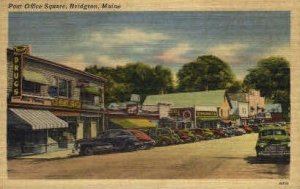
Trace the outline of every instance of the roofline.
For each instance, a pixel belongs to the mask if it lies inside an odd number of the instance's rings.
[[[41,58],[39,58],[39,57],[27,54],[24,54],[24,57],[34,60],[40,61],[42,63],[57,67],[73,72],[77,73],[78,74],[84,75],[88,77],[92,78],[99,81],[106,82],[108,80],[102,77],[91,74],[87,72],[82,71],[77,69],[66,66],[58,63]],[[8,51],[14,51],[11,49],[7,48]]]

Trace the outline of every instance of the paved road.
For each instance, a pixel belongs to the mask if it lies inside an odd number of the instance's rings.
[[[94,179],[169,179],[186,179],[219,178],[227,179],[236,178],[244,179],[289,178],[289,164],[285,162],[270,161],[264,162],[258,162],[255,157],[255,152],[254,148],[257,137],[257,134],[249,134],[241,136],[200,142],[166,147],[158,147],[148,150],[124,153],[118,153],[99,155],[84,157],[75,157],[63,159],[54,159],[50,160],[40,159],[16,159],[8,161],[8,174],[9,178],[42,178],[49,179],[53,178],[57,179],[61,178],[66,179],[71,178]]]

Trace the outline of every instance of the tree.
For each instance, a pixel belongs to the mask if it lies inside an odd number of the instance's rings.
[[[260,90],[261,94],[275,103],[281,103],[283,111],[285,117],[287,117],[289,113],[290,105],[290,69],[289,62],[285,59],[281,57],[270,57],[265,59],[258,61],[256,68],[249,70],[249,74],[245,77],[244,81],[244,85],[250,88],[254,88]]]
[[[228,64],[224,62],[216,56],[210,55],[205,56],[197,57],[196,61],[186,64],[180,69],[177,75],[178,77],[178,91],[195,91],[212,90],[228,88],[230,86],[231,86],[234,80],[234,76],[232,71]]]
[[[147,95],[156,94],[168,92],[173,89],[172,75],[170,70],[161,66],[151,67],[143,63],[133,63],[122,66],[117,66],[116,68],[108,67],[102,67],[98,68],[97,66],[88,67],[86,70],[87,72],[101,76],[108,79],[106,86],[105,93],[105,97],[106,103],[117,102],[121,102],[129,100],[131,94],[140,94],[143,100]]]
[[[228,87],[227,92],[230,93],[237,93],[242,91],[243,89],[243,82],[241,81],[235,80],[237,81],[235,81]]]

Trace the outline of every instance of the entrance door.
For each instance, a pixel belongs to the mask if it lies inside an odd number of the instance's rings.
[[[91,121],[89,120],[88,122],[87,119],[84,123],[83,131],[84,133],[84,138],[91,138]]]

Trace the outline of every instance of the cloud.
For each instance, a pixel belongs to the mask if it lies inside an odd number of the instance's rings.
[[[214,55],[218,57],[228,63],[231,64],[241,63],[242,56],[244,56],[245,51],[250,47],[246,44],[244,44],[236,42],[237,43],[224,44],[220,44],[207,49],[207,53],[210,54]]]
[[[292,57],[291,49],[290,48],[289,44],[284,44],[284,45],[277,47],[279,46],[273,47],[271,48],[264,53],[259,57],[259,59],[266,58],[273,56],[279,56],[284,58],[290,61]]]
[[[146,32],[142,30],[132,29],[124,29],[119,33],[115,34],[115,38],[117,43],[122,44],[144,43],[148,44],[149,43],[156,42],[162,40],[168,39],[169,37],[164,34],[156,32]]]
[[[106,67],[106,66],[108,67],[123,66],[134,61],[131,60],[126,58],[113,58],[109,56],[105,55],[101,56],[98,56],[97,59],[97,65],[99,66]]]
[[[140,29],[134,29],[126,28],[117,33],[110,33],[92,32],[89,34],[89,38],[85,43],[81,44],[86,46],[88,45],[92,45],[96,43],[101,45],[103,47],[110,47],[118,45],[122,45],[141,44],[150,44],[158,42],[162,40],[170,39],[168,38],[170,37],[162,33],[156,32],[152,32],[144,31]]]
[[[59,63],[64,65],[70,67],[80,70],[81,70],[83,71],[88,65],[89,64],[85,62],[84,55],[80,54],[76,54],[78,55],[72,55],[74,56],[67,57],[58,61]]]
[[[186,63],[190,60],[184,57],[185,54],[192,50],[192,49],[189,44],[185,43],[180,43],[175,47],[168,49],[162,53],[160,55],[156,56],[156,58],[163,61],[163,62],[170,63],[178,64],[179,63]]]

